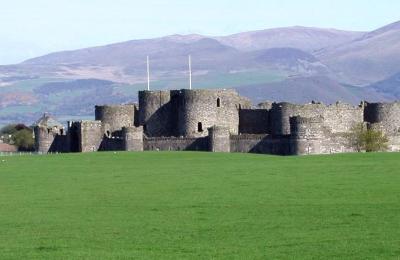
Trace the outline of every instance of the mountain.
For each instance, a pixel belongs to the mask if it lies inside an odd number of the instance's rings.
[[[343,31],[334,29],[325,29],[295,26],[293,27],[287,27],[240,33],[222,37],[215,38],[225,45],[231,46],[240,50],[250,51],[263,49],[276,48],[283,48],[283,47],[299,49],[305,51],[312,51],[328,47],[339,45],[360,37],[365,34],[362,32]]]
[[[245,52],[224,44],[217,40],[199,35],[175,35],[161,38],[146,40],[137,40],[103,46],[71,51],[66,51],[54,53],[28,60],[18,65],[6,66],[0,66],[0,73],[11,77],[25,76],[36,77],[57,77],[73,79],[95,78],[117,82],[132,83],[144,82],[146,77],[145,64],[146,56],[150,56],[150,64],[153,80],[161,80],[167,78],[180,78],[187,72],[187,56],[192,55],[194,74],[225,74],[233,71],[272,70],[282,71],[291,74],[297,74],[301,73],[310,74],[320,73],[327,74],[328,70],[311,54],[299,49],[284,47]]]
[[[193,57],[194,69],[210,71],[222,70],[225,72],[231,70],[247,70],[260,64],[250,59],[260,51],[271,49],[275,51],[282,51],[282,49],[291,49],[306,52],[343,43],[362,35],[362,32],[349,32],[330,29],[326,29],[299,27],[289,27],[259,31],[250,32],[221,37],[211,38],[200,35],[174,35],[160,38],[145,40],[136,40],[92,48],[54,53],[25,61],[19,66],[31,72],[39,69],[38,73],[42,74],[47,70],[46,74],[50,76],[54,75],[77,76],[91,74],[92,77],[99,77],[99,74],[104,74],[103,79],[128,82],[136,81],[142,77],[145,67],[144,62],[148,54],[151,59],[151,67],[157,78],[158,72],[171,74],[177,71],[187,70],[187,57],[190,53]],[[278,66],[279,71],[283,68]],[[273,65],[273,61],[268,62]]]
[[[0,125],[11,121],[29,123],[45,111],[64,119],[92,117],[94,103],[123,103],[136,101],[137,91],[145,88],[147,83],[146,56],[150,57],[151,89],[179,89],[188,87],[188,55],[192,56],[193,82],[194,88],[236,88],[242,95],[249,96],[256,103],[266,100],[287,101],[298,103],[309,102],[313,100],[331,103],[339,100],[355,104],[364,99],[371,101],[389,101],[400,97],[395,75],[400,71],[400,21],[368,33],[304,27],[291,27],[241,33],[227,36],[211,37],[196,34],[186,35],[174,35],[153,39],[135,40],[84,49],[57,52],[31,59],[19,64],[0,66]]]
[[[275,48],[292,48],[307,51],[312,51],[327,47],[342,44],[365,34],[361,32],[342,31],[333,29],[312,28],[295,26],[295,27],[278,28],[259,31],[246,32],[222,37],[215,37],[214,40],[209,37],[195,34],[187,35],[174,35],[160,38],[145,40],[136,40],[103,46],[79,50],[54,53],[26,61],[25,64],[59,64],[72,63],[97,65],[101,64],[106,65],[136,64],[138,59],[142,60],[147,55],[164,56],[167,52],[171,55],[187,54],[196,50],[210,48],[209,51],[216,50],[220,48],[228,49],[228,46],[238,50],[243,50],[250,51]]]
[[[314,53],[314,55],[331,69],[336,76],[337,80],[346,83],[354,85],[368,85],[374,82],[380,81],[398,72],[400,65],[400,21],[371,32],[351,41],[338,46],[328,47]]]
[[[374,83],[367,87],[367,88],[382,94],[384,95],[388,95],[393,97],[393,99],[400,99],[400,72],[391,76],[384,80]]]
[[[172,77],[181,76],[187,69],[187,58],[190,53],[193,57],[193,64],[197,71],[213,71],[217,70],[222,71],[236,70],[245,67],[250,67],[254,66],[254,62],[245,57],[241,52],[231,47],[224,45],[213,39],[197,36],[190,35],[188,36],[172,36],[148,40],[137,40],[103,46],[72,51],[59,52],[28,60],[17,66],[17,68],[31,73],[53,77],[78,78],[89,77],[120,82],[133,83],[144,81],[146,74],[146,56],[150,56],[152,75],[156,80],[163,76]],[[8,67],[3,67],[3,70]]]
[[[361,100],[378,101],[386,101],[391,100],[392,97],[378,93],[376,90],[367,88],[360,88],[343,85],[325,76],[312,76],[310,77],[299,77],[289,78],[283,81],[257,85],[244,86],[237,88],[239,93],[252,99],[256,103],[260,103],[266,100],[273,101],[284,101],[302,104],[312,102],[310,101],[322,102],[328,104],[334,103],[338,101],[349,103],[354,105],[359,104]]]
[[[291,48],[273,48],[269,49],[265,49],[251,52],[247,52],[245,55],[252,56],[255,61],[262,62],[269,65],[272,68],[284,71],[292,72],[292,74],[309,75],[329,75],[330,73],[329,68],[319,61],[316,57],[309,53],[299,49]]]

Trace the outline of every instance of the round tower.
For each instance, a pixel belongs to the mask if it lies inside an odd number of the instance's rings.
[[[400,126],[400,102],[395,102],[393,103],[366,103],[364,109],[364,121],[369,123],[371,128],[378,130],[380,130],[387,135],[395,135],[399,134]]]
[[[171,95],[170,91],[139,91],[139,125],[143,126],[144,133],[149,137],[158,136],[169,136],[173,135],[172,131],[175,113],[173,111],[173,107],[171,103]]]
[[[238,94],[235,90],[189,90],[185,89],[180,91],[179,97],[178,130],[179,135],[196,137],[207,136],[209,128],[215,125],[228,128],[230,133],[234,134],[238,134],[239,120],[239,108],[241,100]]]
[[[323,117],[317,117],[308,118],[304,117],[296,116],[294,117],[290,117],[290,126],[291,138],[290,153],[294,155],[315,154],[321,153],[321,142],[324,136],[323,129]]]
[[[64,129],[62,125],[47,114],[45,114],[38,120],[34,124],[35,150],[40,153],[47,153],[56,150],[55,144],[55,140],[58,135],[65,135]]]
[[[114,131],[120,130],[125,126],[133,126],[134,124],[135,104],[128,104],[126,105],[113,105],[95,106],[95,120],[101,121],[104,124],[108,124],[111,132],[116,132]]]
[[[228,127],[216,126],[214,126],[208,129],[209,137],[209,150],[212,152],[230,152],[230,131]]]
[[[296,112],[298,109],[298,105],[293,104],[285,102],[280,102],[282,103],[273,103],[272,106],[270,113],[270,117],[271,133],[274,135],[286,135],[290,134],[290,123],[289,119],[292,115],[296,114]]]
[[[122,129],[123,145],[123,149],[126,151],[143,151],[143,127],[135,127],[131,126],[133,127],[123,127]]]
[[[34,127],[35,145],[35,150],[40,153],[46,153],[50,152],[51,148],[56,136],[52,130],[45,127],[40,126],[36,126]]]

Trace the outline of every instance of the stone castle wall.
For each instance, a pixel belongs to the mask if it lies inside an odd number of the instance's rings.
[[[365,121],[375,126],[374,127],[382,131],[386,134],[391,136],[396,135],[400,133],[400,102],[393,103],[367,103],[365,109],[365,118],[364,116]]]
[[[143,151],[143,127],[124,127],[122,130],[122,135],[123,145],[122,149],[125,151]]]
[[[88,152],[99,151],[105,134],[105,129],[101,121],[82,121],[80,122],[74,122],[76,128],[78,139],[78,146],[79,144],[78,152]]]
[[[240,98],[236,91],[232,90],[181,90],[179,95],[178,126],[178,132],[179,136],[189,136],[193,137],[208,136],[208,128],[209,128],[217,124],[219,126],[228,128],[231,133],[236,134],[238,133],[239,123],[239,116],[238,111],[240,103]]]
[[[290,154],[296,155],[309,154],[320,154],[322,149],[322,144],[324,140],[324,131],[323,126],[324,118],[320,117],[307,118],[298,116],[290,117],[290,129],[291,133],[290,140]]]
[[[324,118],[320,116],[316,117],[310,117],[312,118],[307,117],[295,116],[294,117],[290,117],[289,122],[290,120],[290,133],[292,138],[305,139],[320,139],[324,137],[324,131],[323,126],[324,122]]]
[[[123,138],[119,137],[103,137],[99,146],[98,151],[124,151],[124,142]]]
[[[144,132],[148,137],[171,136],[182,136],[199,137],[208,135],[208,128],[216,124],[229,128],[232,133],[237,134],[239,130],[239,116],[238,112],[241,105],[248,106],[248,100],[240,97],[235,90],[178,90],[174,91],[139,91],[139,125],[144,126]]]
[[[176,113],[174,105],[171,101],[171,91],[139,91],[139,125],[143,126],[145,134],[150,137],[161,136],[173,136],[173,130],[175,127],[175,122],[174,117]]]
[[[35,150],[41,153],[56,152],[69,152],[69,140],[63,128],[51,128],[36,126],[34,127],[35,145]]]
[[[209,135],[208,137],[209,141],[209,150],[212,152],[230,152],[230,130],[228,127],[218,126],[214,126],[208,129]]]
[[[108,124],[111,132],[119,130],[125,126],[133,126],[134,124],[135,109],[136,109],[134,104],[129,104],[127,105],[115,105],[95,106],[95,120],[101,121],[104,124]]]
[[[400,151],[400,103],[362,103],[359,107],[341,103],[326,105],[319,103],[300,105],[284,102],[278,103],[264,102],[253,108],[248,100],[238,95],[235,90],[183,90],[161,91],[139,91],[139,105],[96,106],[95,111],[96,121],[69,122],[67,134],[60,129],[48,129],[44,127],[35,127],[36,149],[42,152],[56,151],[65,152],[113,151],[119,150],[130,151],[156,150],[173,151],[184,150],[226,152],[247,152],[283,155],[324,154],[356,151],[349,143],[347,134],[355,124],[366,123],[370,128],[382,131],[389,137],[389,151]]]
[[[364,120],[368,123],[370,128],[375,130],[382,131],[386,135],[389,140],[388,145],[388,151],[400,151],[400,102],[395,102],[393,103],[366,103],[365,107],[365,111]]]
[[[348,139],[347,135],[344,133],[336,133],[334,134],[326,135],[323,140],[321,147],[320,155],[321,154],[327,154],[344,153],[357,152],[356,148],[351,146]]]
[[[239,114],[239,133],[250,134],[257,134],[270,133],[269,110],[270,109],[240,109]]]
[[[323,125],[333,133],[348,132],[355,124],[363,122],[364,114],[364,108],[360,106],[352,106],[348,104],[336,103],[338,104],[326,105],[317,103],[313,104],[298,105],[284,102],[285,103],[274,103],[270,111],[270,124],[271,134],[278,135],[290,135],[290,117],[297,116],[310,118],[317,117],[323,117],[324,119]]]
[[[35,142],[35,150],[41,153],[46,153],[50,151],[50,147],[51,147],[54,141],[56,135],[57,134],[52,131],[44,127],[36,127],[34,128]]]
[[[146,136],[143,141],[144,150],[153,151],[209,151],[208,144],[208,137],[198,137],[200,138],[194,137],[151,137],[147,138]]]
[[[239,135],[232,135],[230,141],[230,146],[231,152],[250,153],[270,154],[279,155],[290,155],[289,146],[289,141],[288,137],[278,137],[266,134],[243,134]]]

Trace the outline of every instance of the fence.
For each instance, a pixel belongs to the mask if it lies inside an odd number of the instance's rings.
[[[0,157],[13,156],[33,156],[42,155],[57,154],[61,154],[57,152],[46,153],[36,152],[0,152]]]

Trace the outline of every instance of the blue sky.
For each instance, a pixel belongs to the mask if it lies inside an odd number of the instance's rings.
[[[400,19],[400,1],[396,0],[247,0],[163,0],[33,0],[0,0],[0,64],[6,64],[15,63],[33,57],[55,51],[93,46],[128,40],[155,37],[178,33],[183,34],[196,33],[208,35],[224,35],[244,31],[297,25],[354,30],[372,30]]]

